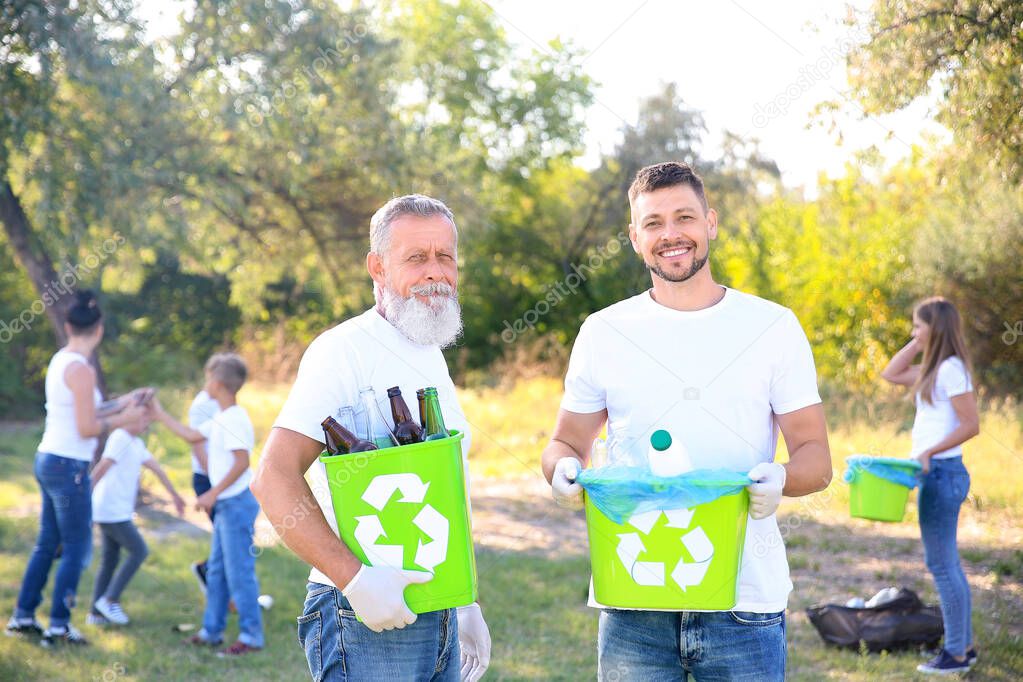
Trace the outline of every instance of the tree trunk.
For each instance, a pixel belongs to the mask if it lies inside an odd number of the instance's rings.
[[[33,244],[33,228],[7,178],[3,176],[0,180],[0,221],[4,226],[7,237],[31,280],[53,329],[58,349],[65,346],[68,340],[64,327],[66,312],[73,289],[60,284],[51,259]],[[107,398],[107,389],[97,349],[93,353],[90,360],[96,372],[97,385],[103,398]],[[93,455],[93,466],[98,460],[105,445],[105,438],[101,438]]]
[[[6,177],[1,177],[0,182],[0,221],[4,226],[7,237],[31,281],[44,306],[46,314],[53,328],[58,348],[67,344],[67,338],[63,324],[67,303],[72,291],[57,285],[57,274],[50,259],[33,244],[33,229],[21,203]]]

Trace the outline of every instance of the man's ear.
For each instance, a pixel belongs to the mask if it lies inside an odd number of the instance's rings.
[[[718,237],[718,217],[716,211],[713,209],[708,209],[707,215],[708,223],[708,235],[709,239],[714,240]]]
[[[637,241],[637,234],[636,229],[633,223],[630,223],[628,227],[629,233],[629,237],[632,247],[636,253],[640,252]]]
[[[366,266],[367,270],[374,282],[383,287],[386,280],[383,260],[380,255],[373,252],[368,252],[366,259]]]

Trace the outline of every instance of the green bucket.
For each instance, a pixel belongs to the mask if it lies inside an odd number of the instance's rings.
[[[738,576],[746,533],[749,499],[745,489],[692,508],[635,514],[623,524],[615,523],[594,506],[587,495],[586,512],[595,600],[604,606],[643,609],[688,610],[730,610],[736,605]]]
[[[471,604],[477,597],[477,579],[466,484],[460,442],[464,435],[453,430],[450,438],[360,453],[319,457],[325,466],[329,489],[341,539],[364,564],[376,566],[387,565],[408,569],[433,571],[435,577],[427,583],[409,585],[405,591],[405,602],[414,613],[422,613]]]
[[[854,481],[850,483],[850,513],[852,517],[889,522],[899,522],[903,520],[907,501],[910,493],[910,488],[887,480],[866,471],[859,471]]]

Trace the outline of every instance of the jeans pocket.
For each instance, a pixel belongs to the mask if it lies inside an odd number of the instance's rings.
[[[310,673],[313,680],[321,679],[322,664],[321,647],[322,630],[321,625],[321,613],[317,610],[297,618],[297,630],[298,640],[305,653]]]
[[[734,622],[741,625],[750,626],[757,626],[764,627],[777,625],[783,621],[784,617],[784,611],[769,613],[763,613],[743,611],[729,611],[729,615]]]
[[[965,470],[955,475],[955,490],[960,504],[967,498],[971,482],[970,475]]]

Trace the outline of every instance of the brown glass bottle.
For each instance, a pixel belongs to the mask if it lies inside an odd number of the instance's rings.
[[[413,420],[410,412],[401,394],[400,388],[396,386],[388,389],[387,394],[389,399],[394,425],[394,435],[400,445],[407,445],[422,442],[423,438],[422,427]]]
[[[417,397],[419,413],[419,425],[425,430],[425,415],[426,411],[425,406],[425,387],[417,390]]]
[[[362,452],[378,449],[376,445],[366,440],[359,438],[329,415],[321,424],[325,435],[325,442],[328,453],[332,455]]]

